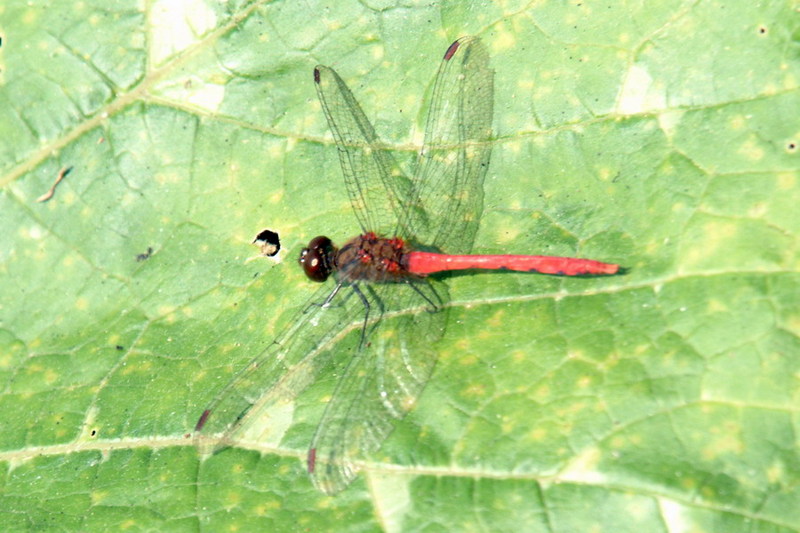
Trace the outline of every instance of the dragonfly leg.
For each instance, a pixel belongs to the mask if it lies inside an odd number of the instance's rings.
[[[354,292],[359,298],[364,306],[365,311],[363,324],[361,330],[361,337],[359,343],[359,349],[364,347],[367,335],[367,328],[369,316],[371,308],[369,301],[361,290],[357,284],[353,284],[352,287]]]
[[[340,282],[341,283],[337,283],[333,290],[328,296],[322,305],[323,308],[330,307],[330,304],[341,288],[343,284]]]
[[[405,280],[406,283],[416,292],[428,303],[430,307],[425,310],[430,313],[435,313],[440,311],[440,306],[435,302],[418,287],[417,284],[410,280]],[[431,286],[428,286],[433,293],[436,300],[441,301],[439,296]]]
[[[332,306],[331,303],[336,296],[339,292],[343,285],[341,282],[336,284],[336,285],[332,291],[325,299],[322,303],[317,302],[313,302],[309,304],[303,312],[304,313],[308,312],[312,308],[322,307],[323,308],[328,308]]]

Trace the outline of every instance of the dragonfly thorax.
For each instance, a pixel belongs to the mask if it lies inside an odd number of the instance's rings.
[[[403,239],[381,237],[372,232],[367,232],[349,241],[338,250],[335,261],[339,279],[343,281],[356,281],[363,280],[375,282],[392,282],[404,280],[413,275],[409,273],[405,265],[406,254],[410,251]]]

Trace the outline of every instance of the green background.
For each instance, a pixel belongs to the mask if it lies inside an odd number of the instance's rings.
[[[0,517],[3,529],[344,530],[641,531],[800,531],[800,305],[798,185],[800,162],[800,19],[796,2],[495,2],[133,1],[33,2],[10,0],[0,6]],[[486,185],[485,210],[474,251],[575,255],[624,264],[629,275],[602,279],[569,279],[508,273],[458,276],[448,280],[453,303],[437,369],[417,405],[347,491],[331,498],[314,490],[305,474],[304,453],[334,379],[329,375],[297,399],[291,437],[277,443],[250,443],[201,461],[188,435],[207,401],[277,332],[313,289],[294,263],[307,239],[323,232],[340,242],[358,231],[341,180],[337,154],[315,94],[311,74],[315,63],[330,65],[347,81],[381,136],[406,166],[419,146],[431,81],[448,43],[465,34],[479,35],[488,46],[495,71],[495,145]],[[259,257],[249,241],[265,226],[281,233],[282,263]],[[48,202],[36,203],[64,166],[73,168]]]

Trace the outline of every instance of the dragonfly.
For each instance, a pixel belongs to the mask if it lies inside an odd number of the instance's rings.
[[[383,144],[347,85],[333,69],[320,65],[314,69],[314,85],[336,144],[349,199],[362,232],[338,248],[327,236],[316,236],[300,254],[299,263],[310,280],[322,283],[333,277],[334,285],[323,284],[299,310],[282,332],[217,394],[198,419],[194,433],[211,441],[219,434],[218,448],[269,431],[276,404],[291,402],[327,368],[337,375],[336,385],[308,448],[306,464],[314,486],[331,495],[345,488],[356,476],[364,459],[381,446],[396,424],[414,407],[433,371],[437,360],[436,344],[446,329],[449,295],[447,285],[434,273],[468,269],[502,269],[560,275],[611,275],[620,273],[619,265],[587,259],[524,255],[470,255],[483,207],[483,184],[492,151],[493,77],[488,51],[478,37],[465,36],[452,43],[445,53],[434,79],[423,144],[410,178],[403,173],[387,146]]]

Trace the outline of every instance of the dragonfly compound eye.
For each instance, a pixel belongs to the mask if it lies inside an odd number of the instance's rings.
[[[299,262],[308,278],[314,281],[323,282],[329,277],[334,267],[333,261],[335,250],[331,240],[324,236],[318,236],[311,240],[308,246],[303,249],[299,258]]]

